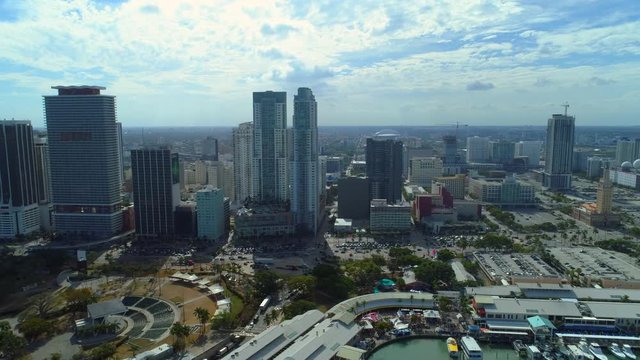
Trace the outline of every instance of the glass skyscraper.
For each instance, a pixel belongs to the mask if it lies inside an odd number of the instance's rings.
[[[291,166],[291,207],[297,227],[315,234],[317,230],[319,211],[319,168],[317,122],[317,104],[310,88],[298,88],[298,94],[294,96],[293,135],[293,146]]]
[[[38,188],[35,159],[35,152],[32,127],[30,121],[0,121],[0,238],[13,238],[17,235],[24,235],[39,230],[40,224]]]
[[[120,232],[122,228],[122,220],[120,186],[120,162],[118,148],[118,131],[116,123],[115,96],[100,94],[104,87],[96,86],[53,86],[59,93],[54,96],[44,96],[44,103],[49,146],[50,169],[54,227],[57,232],[65,234],[73,234],[95,238],[107,238]]]
[[[253,92],[253,149],[252,178],[253,182],[252,191],[254,199],[263,202],[283,202],[289,199],[288,178],[287,136],[286,121],[287,116],[286,105],[286,92],[265,91],[267,92]]]
[[[543,185],[553,191],[563,190],[567,190],[571,189],[571,182],[574,141],[575,121],[574,117],[560,114],[553,114],[552,118],[548,119],[545,159],[545,169],[543,175]]]

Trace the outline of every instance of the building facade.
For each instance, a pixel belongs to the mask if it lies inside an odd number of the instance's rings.
[[[224,194],[222,190],[209,185],[196,193],[197,209],[197,229],[198,237],[210,240],[216,240],[222,237],[225,232],[225,217]]]
[[[572,163],[573,157],[575,121],[575,117],[559,114],[554,114],[548,120],[545,153],[545,168],[543,174],[543,186],[553,191],[571,190]]]
[[[434,184],[440,184],[447,189],[454,199],[465,199],[465,191],[466,175],[462,174],[458,174],[454,176],[442,176],[434,177],[432,183],[431,189],[431,193],[435,193],[434,190]]]
[[[532,167],[539,166],[542,146],[542,141],[521,141],[515,144],[515,155],[518,156],[527,157],[528,166]]]
[[[467,137],[467,152],[466,156],[467,162],[482,163],[489,161],[490,157],[490,142],[488,137],[482,137],[475,136],[473,137]]]
[[[359,220],[369,219],[369,209],[370,205],[369,196],[369,179],[362,177],[346,177],[338,180],[338,217],[346,219]]]
[[[313,94],[309,88],[300,88],[294,98],[293,131],[293,143],[291,167],[291,210],[298,230],[315,234],[317,232],[319,211],[320,191],[318,148],[317,117],[317,103]]]
[[[208,136],[203,140],[201,144],[202,148],[202,157],[204,160],[217,161],[219,160],[218,153],[218,139]]]
[[[172,153],[169,148],[146,148],[131,151],[133,195],[136,234],[141,237],[150,238],[169,236],[175,234],[175,226],[174,212],[180,201],[179,164],[179,158],[177,153]]]
[[[403,146],[396,133],[384,132],[379,132],[373,137],[367,139],[366,146],[366,174],[369,179],[369,199],[385,199],[390,203],[394,203],[401,200],[401,193],[403,184],[402,175],[402,162]]]
[[[509,141],[502,140],[498,141],[490,142],[491,156],[491,161],[495,163],[504,164],[509,164],[513,162],[515,155],[515,143]]]
[[[94,86],[53,86],[59,93],[55,96],[44,96],[45,115],[48,136],[53,213],[53,222],[56,231],[63,234],[89,235],[99,238],[107,238],[120,232],[122,228],[122,207],[120,193],[120,160],[118,156],[118,132],[116,123],[115,96],[100,94],[104,87]]]
[[[430,188],[432,180],[443,175],[443,162],[440,158],[434,157],[420,157],[411,159],[409,163],[410,183],[416,185],[428,188]]]
[[[504,179],[480,179],[472,178],[469,182],[469,192],[472,197],[479,201],[493,204],[501,206],[511,206],[516,207],[531,206],[536,204],[535,195],[535,190],[533,186],[516,180],[515,176],[511,176]]]
[[[40,230],[40,221],[38,183],[33,137],[33,130],[30,121],[15,121],[0,121],[0,239],[12,239],[18,235],[25,235]]]
[[[411,212],[412,209],[410,203],[388,204],[385,199],[373,199],[370,204],[370,224],[369,228],[372,233],[407,233],[411,231],[413,226]]]
[[[252,194],[256,200],[266,202],[283,202],[289,200],[288,175],[288,159],[286,122],[287,117],[286,92],[265,91],[267,92],[253,92],[253,137],[252,186]]]

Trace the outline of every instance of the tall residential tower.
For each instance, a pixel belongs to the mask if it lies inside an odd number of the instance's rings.
[[[115,96],[100,94],[104,87],[96,86],[53,86],[58,92],[58,96],[44,96],[44,101],[49,147],[50,170],[52,190],[52,200],[54,209],[53,220],[56,231],[69,234],[88,235],[99,238],[109,237],[120,232],[122,228],[122,220],[120,189],[120,161],[118,151],[118,131],[116,123]]]
[[[286,103],[286,92],[265,91],[267,92],[253,92],[253,137],[252,192],[254,199],[263,202],[284,202],[289,199],[288,176],[287,171],[288,167],[286,125],[287,112]]]
[[[369,188],[370,200],[375,199],[386,199],[389,205],[401,200],[403,182],[402,177],[402,168],[403,146],[402,142],[398,139],[399,135],[391,131],[382,131],[377,133],[371,138],[367,138],[366,147],[366,174],[369,179]]]
[[[298,94],[294,96],[293,135],[293,146],[291,166],[291,208],[297,228],[316,234],[317,229],[319,212],[319,169],[317,123],[317,104],[310,88],[298,88]]]
[[[240,204],[245,201],[248,197],[252,195],[252,178],[251,174],[252,170],[253,142],[253,126],[251,122],[240,123],[237,128],[234,128],[232,133],[233,138],[234,176],[234,200],[236,204]]]
[[[12,239],[17,235],[25,235],[40,229],[40,221],[38,188],[32,127],[30,121],[0,121],[0,239]]]
[[[136,233],[140,236],[149,238],[162,237],[174,234],[174,212],[180,201],[179,164],[178,154],[166,148],[146,148],[131,151],[132,178]]]
[[[545,160],[545,167],[543,175],[543,186],[553,191],[571,190],[572,165],[574,142],[575,118],[571,116],[567,116],[565,111],[565,114],[553,114],[552,118],[548,119]]]

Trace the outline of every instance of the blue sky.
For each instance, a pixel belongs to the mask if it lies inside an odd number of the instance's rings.
[[[118,99],[118,118],[126,126],[180,125],[231,126],[252,119],[251,92],[267,90],[288,91],[290,104],[297,87],[311,87],[319,103],[319,125],[435,125],[459,122],[474,125],[544,124],[551,113],[562,111],[561,104],[568,101],[579,125],[640,125],[640,1],[545,0],[383,1],[199,1],[159,0],[99,1],[0,0],[0,118],[31,119],[36,126],[43,126],[42,95],[54,94],[51,85],[102,85]]]

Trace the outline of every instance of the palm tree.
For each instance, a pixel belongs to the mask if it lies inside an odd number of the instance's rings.
[[[208,321],[209,321],[211,316],[210,312],[206,309],[201,307],[196,307],[193,313],[200,323],[202,325],[201,332],[203,336],[206,331],[206,325]]]
[[[186,347],[186,343],[185,339],[190,333],[190,328],[186,325],[181,324],[177,322],[172,325],[170,330],[170,334],[174,336],[175,338],[173,346],[176,352],[181,353]]]

